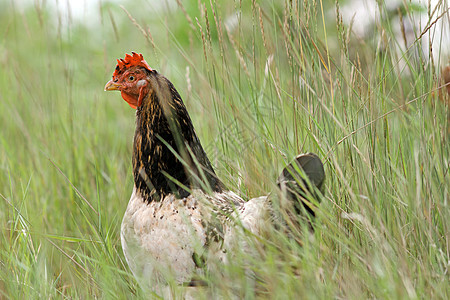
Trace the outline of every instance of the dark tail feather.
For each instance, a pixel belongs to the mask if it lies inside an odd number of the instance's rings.
[[[319,201],[320,199],[317,194],[317,190],[321,191],[325,178],[325,174],[323,164],[319,157],[313,153],[308,153],[297,156],[295,160],[283,169],[282,173],[278,178],[277,183],[283,195],[289,200],[293,201],[296,213],[301,214],[305,209],[311,216],[315,216],[314,210],[312,209],[313,205],[310,201],[306,200],[311,197]]]

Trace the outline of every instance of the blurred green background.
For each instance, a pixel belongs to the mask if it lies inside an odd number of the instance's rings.
[[[183,98],[205,149],[219,175],[230,188],[246,199],[271,192],[281,168],[299,153],[314,151],[325,161],[327,179],[314,237],[301,247],[284,236],[274,234],[265,254],[253,265],[262,282],[256,287],[248,282],[239,259],[223,270],[224,275],[210,274],[211,292],[224,297],[379,298],[448,298],[449,236],[449,95],[442,89],[441,70],[449,61],[447,49],[448,31],[438,31],[435,26],[449,26],[448,1],[438,1],[436,6],[403,3],[393,6],[377,0],[376,11],[362,29],[354,30],[356,21],[343,21],[342,8],[352,6],[350,1],[100,1],[82,6],[82,10],[56,9],[53,1],[38,1],[20,5],[14,1],[0,1],[0,298],[117,298],[144,297],[126,266],[120,244],[120,223],[132,190],[131,151],[135,112],[115,93],[103,93],[103,87],[112,75],[117,59],[132,51],[143,54],[149,65],[171,80]],[[252,260],[241,253],[241,260]]]

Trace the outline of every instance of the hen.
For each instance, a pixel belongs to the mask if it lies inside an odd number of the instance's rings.
[[[224,260],[224,251],[232,244],[239,225],[257,235],[261,233],[262,227],[273,219],[273,210],[268,195],[246,201],[225,187],[216,174],[197,136],[183,101],[171,82],[148,65],[141,54],[132,52],[132,55],[126,54],[124,59],[119,59],[111,80],[105,85],[105,91],[120,90],[123,99],[136,111],[136,129],[134,139],[132,162],[133,168],[134,188],[123,219],[121,229],[121,241],[126,260],[132,272],[142,287],[149,288],[167,284],[167,279],[172,278],[179,284],[190,283],[200,268],[199,260],[207,256],[206,253],[213,253]],[[304,197],[308,190],[312,192],[321,186],[324,180],[323,164],[315,154],[299,155],[294,162],[284,169],[278,180],[279,189],[285,191],[285,197],[294,203],[294,207],[297,212],[306,211],[314,215],[311,205]]]

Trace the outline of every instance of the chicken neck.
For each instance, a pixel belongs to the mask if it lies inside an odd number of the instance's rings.
[[[199,188],[207,192],[219,192],[223,190],[224,186],[215,173],[207,156],[199,141],[186,108],[180,96],[170,81],[155,71],[148,77],[151,88],[143,100],[141,106],[137,108],[136,130],[134,138],[133,155],[133,174],[136,188],[141,194],[144,200],[148,202],[161,200],[170,193],[174,193],[180,198],[189,196],[191,188]]]

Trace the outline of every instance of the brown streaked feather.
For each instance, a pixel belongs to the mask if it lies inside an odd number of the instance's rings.
[[[133,152],[133,170],[135,183],[137,188],[147,202],[160,200],[169,194],[173,193],[182,198],[188,196],[191,188],[200,188],[216,192],[222,191],[224,186],[215,173],[202,147],[193,127],[189,116],[180,96],[170,81],[155,71],[151,71],[148,77],[151,88],[150,93],[143,99],[142,104],[137,110],[137,120]],[[199,182],[200,177],[205,182]]]

